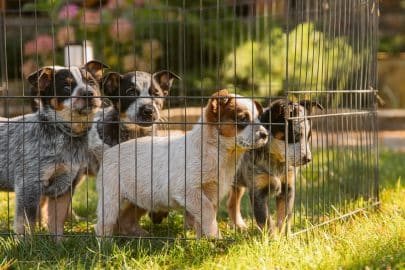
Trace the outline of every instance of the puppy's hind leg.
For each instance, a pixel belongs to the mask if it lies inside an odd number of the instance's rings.
[[[205,194],[198,190],[188,190],[186,200],[186,211],[193,217],[196,230],[197,237],[199,238],[203,235],[209,237],[221,238],[218,228],[218,225],[216,219],[216,210],[213,204],[205,195]],[[179,202],[184,205],[184,200],[183,202]]]
[[[125,202],[124,204],[123,210],[121,211],[117,226],[118,226],[118,230],[120,235],[127,235],[145,237],[149,235],[147,231],[140,227],[139,222],[142,216],[146,214],[146,210],[138,207],[129,202]]]
[[[121,204],[119,196],[117,191],[117,193],[113,195],[114,191],[109,190],[106,186],[103,191],[100,187],[97,188],[99,196],[97,209],[97,213],[96,236],[112,236],[114,232],[115,227],[119,217],[119,208]],[[113,196],[116,195],[117,197]]]
[[[269,215],[267,202],[268,194],[268,190],[266,189],[261,189],[253,188],[251,189],[250,190],[250,197],[253,210],[256,222],[261,231],[267,227],[268,232],[273,234],[275,225],[270,215]]]
[[[242,229],[247,229],[247,226],[244,221],[241,214],[240,210],[241,200],[243,195],[245,191],[245,188],[241,186],[234,186],[230,191],[228,195],[227,206],[229,215],[233,223],[237,228]]]

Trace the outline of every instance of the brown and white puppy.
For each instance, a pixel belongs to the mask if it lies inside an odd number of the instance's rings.
[[[117,223],[122,202],[127,200],[137,206],[137,220],[134,222],[140,236],[147,234],[139,225],[139,218],[148,211],[162,211],[167,212],[173,209],[184,208],[193,221],[198,237],[202,235],[210,237],[219,236],[216,215],[218,203],[231,187],[238,162],[243,153],[248,149],[262,147],[267,141],[267,132],[264,127],[260,125],[258,118],[262,108],[251,100],[234,94],[230,94],[227,90],[221,90],[213,95],[204,109],[199,121],[190,132],[183,136],[172,137],[146,137],[135,140],[131,140],[107,150],[104,154],[103,163],[97,177],[97,190],[99,194],[96,233],[100,236],[109,236],[114,233]]]
[[[30,75],[28,79],[33,87],[33,92],[38,96],[40,107],[35,113],[25,115],[10,119],[5,123],[0,123],[0,190],[15,191],[15,207],[14,230],[18,235],[34,228],[41,196],[48,198],[48,226],[51,233],[59,236],[63,235],[63,225],[67,212],[67,208],[58,208],[58,202],[65,201],[64,205],[69,205],[70,199],[70,190],[78,173],[87,161],[88,132],[91,126],[92,120],[100,104],[99,80],[105,65],[97,61],[90,61],[82,67],[75,67],[47,66]]]
[[[180,79],[180,77],[170,71],[162,70],[152,74],[140,71],[130,72],[122,75],[116,72],[110,72],[105,75],[103,79],[103,86],[104,94],[111,101],[112,105],[99,111],[95,119],[95,123],[92,128],[89,135],[90,144],[90,148],[95,157],[90,164],[90,170],[97,175],[102,154],[106,149],[131,139],[140,138],[146,136],[156,136],[160,119],[160,112],[164,104],[165,98],[169,93],[175,79]],[[136,210],[128,203],[120,218],[120,234],[133,235],[133,226]],[[156,212],[155,217],[163,217]]]
[[[232,221],[238,228],[246,229],[247,227],[240,213],[240,202],[246,187],[249,188],[249,194],[257,224],[261,230],[266,226],[272,234],[275,226],[268,212],[267,199],[270,194],[276,196],[277,214],[277,226],[279,230],[286,224],[289,230],[295,194],[295,180],[297,173],[297,168],[310,162],[312,158],[310,147],[311,128],[311,124],[307,116],[311,114],[312,107],[317,106],[321,109],[323,109],[319,103],[307,100],[303,100],[299,103],[285,100],[286,99],[279,99],[272,102],[260,117],[261,124],[268,130],[270,136],[268,142],[264,147],[246,152],[242,158],[241,166],[238,169],[235,179],[234,187],[230,192],[227,204],[230,217]],[[286,121],[288,124],[288,131],[286,135],[285,125]]]

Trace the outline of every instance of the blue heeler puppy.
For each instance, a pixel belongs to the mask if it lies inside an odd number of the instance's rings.
[[[88,159],[88,132],[92,124],[93,118],[101,102],[99,84],[102,78],[102,70],[107,66],[97,61],[90,61],[82,67],[69,67],[54,66],[44,67],[29,76],[28,79],[40,101],[40,106],[37,112],[9,119],[0,123],[0,190],[7,191],[15,191],[15,205],[14,232],[22,235],[26,229],[33,230],[41,196],[47,196],[50,200],[49,211],[48,226],[51,233],[58,235],[63,235],[63,224],[68,209],[52,209],[56,206],[55,199],[70,200],[70,190],[80,170],[85,166]]]

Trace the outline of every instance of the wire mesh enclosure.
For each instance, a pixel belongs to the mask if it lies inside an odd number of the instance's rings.
[[[7,3],[0,16],[1,117],[0,130],[0,230],[3,234],[33,232],[37,234],[118,236],[164,238],[193,238],[203,236],[234,238],[246,229],[250,233],[282,231],[297,233],[344,217],[378,204],[378,158],[376,112],[376,61],[378,0],[341,0],[171,1],[167,0],[55,1],[38,0]]]

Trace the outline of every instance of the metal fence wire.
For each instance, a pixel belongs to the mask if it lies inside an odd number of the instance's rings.
[[[206,236],[233,239],[246,232],[250,234],[299,233],[349,216],[379,203],[377,127],[376,122],[376,64],[378,0],[283,0],[131,1],[106,1],[40,0],[34,1],[7,1],[0,18],[1,115],[0,126],[0,230],[3,235],[28,233],[63,236],[98,236],[193,239]]]

